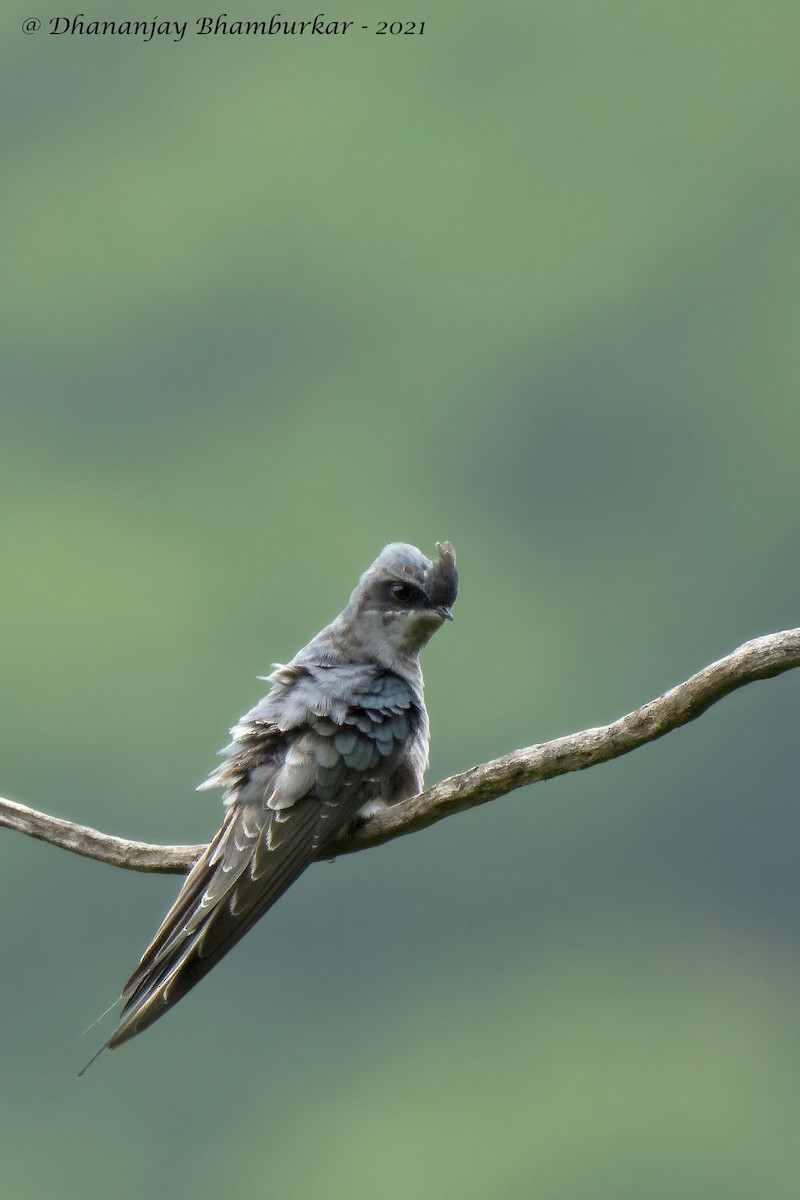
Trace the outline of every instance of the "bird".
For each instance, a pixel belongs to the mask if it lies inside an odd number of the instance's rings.
[[[188,993],[272,906],[314,860],[333,848],[337,837],[375,811],[420,792],[428,761],[429,729],[419,657],[421,649],[451,615],[459,587],[455,553],[450,542],[437,543],[433,561],[409,543],[389,543],[360,578],[344,610],[285,665],[273,664],[268,694],[231,728],[232,741],[221,753],[224,761],[197,790],[222,786],[225,813],[221,827],[189,873],[178,896],[123,989],[117,1028],[81,1071],[81,1076],[105,1049],[115,1049],[149,1027]]]

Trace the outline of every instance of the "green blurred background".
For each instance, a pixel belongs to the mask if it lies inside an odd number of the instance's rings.
[[[798,624],[799,98],[797,3],[454,3],[384,9],[356,0],[329,17],[427,19],[423,38],[136,40],[22,35],[21,20],[74,12],[6,0],[2,21],[2,172],[0,793],[112,832],[169,843],[210,837],[222,814],[216,793],[194,794],[233,722],[264,690],[255,677],[289,656],[341,608],[357,576],[387,540],[454,541],[463,579],[455,620],[426,652],[433,780],[513,748],[618,717],[754,635]],[[0,830],[2,1193],[14,1200],[128,1200],[146,1195],[494,1200],[795,1200],[800,1191],[800,901],[796,729],[800,680],[791,675],[740,691],[690,727],[619,762],[517,794],[380,849],[315,868],[176,1012],[78,1082],[75,1073],[113,1024],[80,1033],[113,999],[178,888],[179,879],[128,874]],[[179,0],[161,10],[106,0],[89,17],[193,19],[210,11]]]

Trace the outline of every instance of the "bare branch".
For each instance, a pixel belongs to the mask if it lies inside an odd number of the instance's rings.
[[[115,866],[146,872],[183,874],[188,872],[204,849],[205,845],[166,846],[133,841],[102,833],[92,828],[39,812],[28,806],[0,797],[0,825],[87,857]]]
[[[800,665],[800,628],[755,638],[656,699],[608,725],[587,730],[513,752],[445,780],[422,793],[370,817],[355,830],[347,833],[333,848],[337,855],[363,850],[426,827],[446,817],[497,798],[517,788],[615,759],[693,720],[726,695],[750,682],[775,676]],[[132,870],[168,873],[187,873],[205,846],[160,846],[123,839],[38,812],[21,804],[0,798],[0,824],[82,855]],[[322,857],[332,857],[330,848]]]

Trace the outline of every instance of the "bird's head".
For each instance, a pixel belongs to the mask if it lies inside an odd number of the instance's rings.
[[[458,580],[455,554],[451,543],[436,543],[437,557],[432,561],[414,546],[403,543],[388,544],[361,578],[350,599],[348,608],[360,631],[375,645],[380,642],[387,654],[380,657],[416,654],[445,620],[453,619],[451,610],[457,596]]]

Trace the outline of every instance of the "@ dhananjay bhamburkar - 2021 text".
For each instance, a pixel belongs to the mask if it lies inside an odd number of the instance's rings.
[[[104,19],[89,17],[81,11],[73,16],[56,16],[47,21],[49,35],[132,37],[148,42],[159,38],[181,43],[188,34],[196,36],[236,36],[259,37],[306,36],[343,36],[355,29],[370,31],[379,35],[422,35],[425,31],[425,21],[411,20],[380,20],[371,25],[358,25],[352,20],[330,17],[323,12],[304,18],[287,17],[279,11],[262,19],[232,19],[226,12],[215,16],[199,16],[191,22],[166,19]]]

